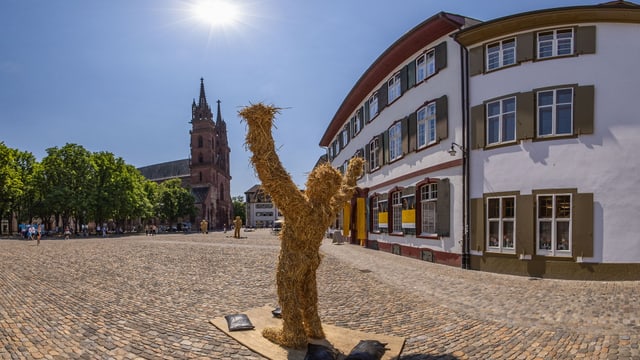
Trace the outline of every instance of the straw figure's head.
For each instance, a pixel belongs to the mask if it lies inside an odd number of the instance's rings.
[[[341,185],[342,180],[342,176],[340,172],[327,163],[325,163],[316,167],[309,175],[306,182],[305,187],[306,188],[305,193],[310,202],[317,203],[326,202],[336,194]]]

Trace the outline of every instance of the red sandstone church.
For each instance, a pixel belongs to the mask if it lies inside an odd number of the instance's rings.
[[[221,115],[219,99],[217,103],[217,115],[214,123],[211,109],[206,99],[203,79],[201,78],[199,99],[197,103],[193,99],[190,137],[190,158],[151,165],[139,168],[141,172],[147,179],[159,182],[175,178],[181,179],[183,186],[190,188],[195,198],[195,205],[198,210],[195,218],[189,220],[194,224],[199,224],[202,219],[208,220],[210,229],[221,229],[231,223],[233,212],[233,208],[230,193],[230,183],[231,179],[229,157],[230,149],[228,145],[226,124]]]

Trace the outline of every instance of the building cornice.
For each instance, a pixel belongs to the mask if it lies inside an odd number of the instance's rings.
[[[455,38],[461,45],[468,47],[490,39],[499,38],[512,34],[540,28],[559,26],[569,24],[606,22],[619,23],[640,23],[640,6],[626,2],[617,2],[591,6],[567,7],[534,11],[508,16],[485,22],[463,29],[455,34]]]

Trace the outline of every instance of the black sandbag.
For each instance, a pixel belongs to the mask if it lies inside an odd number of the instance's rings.
[[[253,325],[246,314],[234,314],[230,315],[224,315],[228,325],[229,331],[234,331],[249,330],[254,329]]]
[[[272,315],[277,318],[281,318],[282,316],[282,312],[281,307],[278,307],[273,310],[272,311]]]
[[[380,360],[386,351],[386,343],[382,343],[376,340],[361,340],[351,351],[345,360]]]
[[[338,355],[336,350],[327,346],[316,344],[309,343],[307,348],[307,352],[303,360],[336,360]]]

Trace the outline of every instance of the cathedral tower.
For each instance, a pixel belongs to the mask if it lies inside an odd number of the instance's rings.
[[[200,90],[198,102],[194,99],[192,105],[191,134],[190,177],[190,182],[198,211],[196,215],[195,224],[197,227],[202,219],[208,220],[210,229],[222,229],[225,225],[227,229],[232,220],[233,208],[230,193],[230,183],[231,179],[229,161],[230,149],[228,145],[226,124],[222,118],[219,99],[217,103],[217,114],[214,122],[212,111],[206,99],[203,79],[201,77]]]

